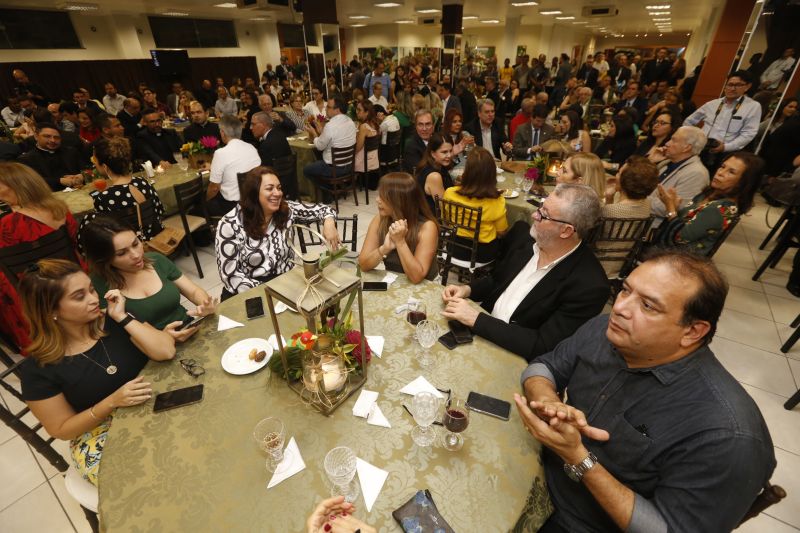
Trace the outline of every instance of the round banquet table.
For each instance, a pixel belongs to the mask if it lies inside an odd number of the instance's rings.
[[[381,359],[373,356],[365,389],[379,392],[378,404],[392,427],[373,426],[351,414],[357,391],[328,418],[302,404],[300,398],[266,368],[245,376],[228,375],[219,364],[224,350],[238,340],[253,337],[268,338],[273,332],[269,316],[246,320],[244,299],[265,294],[259,287],[221,303],[217,312],[245,325],[218,333],[216,316],[204,322],[192,338],[180,347],[173,362],[149,362],[142,372],[155,394],[200,383],[205,384],[202,402],[155,414],[152,399],[138,407],[117,410],[106,442],[99,477],[100,521],[103,531],[305,531],[304,521],[318,502],[330,494],[322,459],[333,446],[350,446],[360,458],[390,473],[370,513],[359,493],[356,516],[383,532],[402,531],[390,514],[419,490],[429,489],[441,514],[456,531],[506,531],[517,522],[532,486],[538,487],[530,523],[534,532],[552,511],[546,491],[539,444],[527,434],[512,403],[510,422],[472,412],[461,451],[446,452],[439,440],[431,448],[418,448],[409,436],[414,423],[401,404],[411,405],[411,398],[398,390],[421,374],[435,386],[465,395],[472,390],[511,401],[527,362],[480,338],[450,351],[438,343],[432,348],[435,364],[427,371],[414,360],[420,348],[412,338],[412,328],[394,308],[412,296],[427,302],[428,316],[446,329],[446,321],[440,316],[442,287],[428,281],[414,287],[401,274],[386,292],[365,292],[366,334],[386,337]],[[265,459],[251,435],[258,420],[275,415],[286,423],[286,443],[294,436],[307,467],[269,490]],[[300,315],[286,310],[278,316],[284,338],[303,325]],[[178,359],[192,357],[207,370],[204,376],[194,379],[181,368]],[[381,280],[382,272],[365,273],[364,280]],[[444,428],[434,426],[440,438]]]

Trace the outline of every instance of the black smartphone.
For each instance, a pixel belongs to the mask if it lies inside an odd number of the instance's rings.
[[[206,318],[206,316],[201,316],[195,317],[189,316],[184,320],[182,324],[175,329],[175,331],[181,331],[187,329],[193,328],[198,326],[200,322]]]
[[[438,341],[450,350],[454,349],[458,344],[452,331],[450,331],[439,337]]]
[[[200,402],[203,396],[203,384],[192,386],[162,393],[157,395],[155,399],[153,411],[155,413],[175,408]]]
[[[256,318],[264,315],[263,302],[261,297],[254,297],[246,300],[245,302],[246,310],[246,314],[248,319]]]
[[[362,289],[365,291],[386,291],[389,285],[385,282],[370,282],[368,281],[363,283]]]
[[[469,343],[473,341],[473,335],[471,329],[467,326],[463,324],[456,320],[448,320],[448,326],[450,330],[453,334],[455,339],[458,344],[464,344]]]
[[[511,407],[509,402],[474,392],[469,393],[467,400],[467,406],[470,410],[474,411],[508,421]]]

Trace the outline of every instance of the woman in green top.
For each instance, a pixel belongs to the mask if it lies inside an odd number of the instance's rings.
[[[172,261],[160,254],[151,252],[145,253],[142,241],[130,227],[114,218],[98,217],[83,229],[81,236],[91,271],[92,282],[98,293],[103,295],[110,289],[119,289],[128,301],[126,309],[139,319],[167,332],[181,343],[195,332],[197,328],[187,328],[177,332],[177,327],[192,316],[206,316],[215,313],[217,302],[202,289],[181,273]],[[197,306],[191,314],[179,303],[182,295]],[[101,307],[107,306],[102,296],[100,302]]]

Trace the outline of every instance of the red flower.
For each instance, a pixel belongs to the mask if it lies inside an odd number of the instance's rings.
[[[351,353],[361,366],[363,362],[361,355],[361,340],[362,336],[360,331],[356,330],[350,330],[345,335],[345,342],[348,344],[354,344],[355,347]],[[366,360],[368,363],[371,359],[371,350],[366,339],[364,339],[366,355]]]
[[[538,179],[539,175],[539,169],[535,167],[529,167],[525,173],[525,178],[530,180],[535,181]]]

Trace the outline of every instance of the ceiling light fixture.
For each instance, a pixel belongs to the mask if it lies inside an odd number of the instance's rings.
[[[415,10],[417,13],[424,14],[429,14],[436,13],[440,12],[440,10],[435,8],[418,8]]]
[[[538,2],[534,1],[525,1],[523,2],[511,2],[511,5],[515,7],[520,7],[533,6],[538,5]]]
[[[375,7],[386,8],[397,7],[401,7],[403,4],[396,2],[380,2],[373,4]]]
[[[549,15],[561,15],[563,12],[560,10],[544,10],[539,12],[540,15],[548,16]]]
[[[659,37],[662,37],[663,35],[663,33],[659,33]]]
[[[413,24],[415,21],[411,19],[400,19],[393,21],[398,24]]]
[[[658,16],[671,15],[671,12],[669,11],[656,11],[648,13],[652,16]]]
[[[267,17],[256,17],[249,20],[254,21],[267,21],[270,19]]]
[[[189,14],[185,12],[171,11],[168,11],[160,13],[164,16],[166,16],[181,17],[188,16]]]
[[[62,5],[62,9],[69,11],[95,11],[99,9],[99,5],[94,3],[69,2]]]
[[[226,3],[215,4],[214,7],[223,8],[237,8],[237,4],[236,3],[228,2],[224,2]]]
[[[362,23],[357,23],[355,24],[351,24],[350,27],[354,28],[363,27],[367,25],[363,23]]]
[[[686,36],[690,36],[691,34],[692,33],[687,33]]]
[[[486,24],[499,24],[500,22],[500,20],[496,19],[484,19],[479,22]]]
[[[668,4],[664,5],[650,5],[646,6],[647,11],[648,10],[653,10],[670,9],[671,6]]]
[[[362,20],[371,18],[370,16],[366,15],[349,15],[348,19],[349,18],[355,20]]]
[[[586,21],[573,21],[572,24],[577,24],[575,25],[582,24],[588,24],[588,22]],[[591,26],[587,26],[587,28],[589,27]]]
[[[576,18],[573,16],[556,16],[555,18],[558,20],[573,20]]]
[[[477,20],[478,18],[478,16],[474,15],[464,15],[462,18],[462,20]]]

